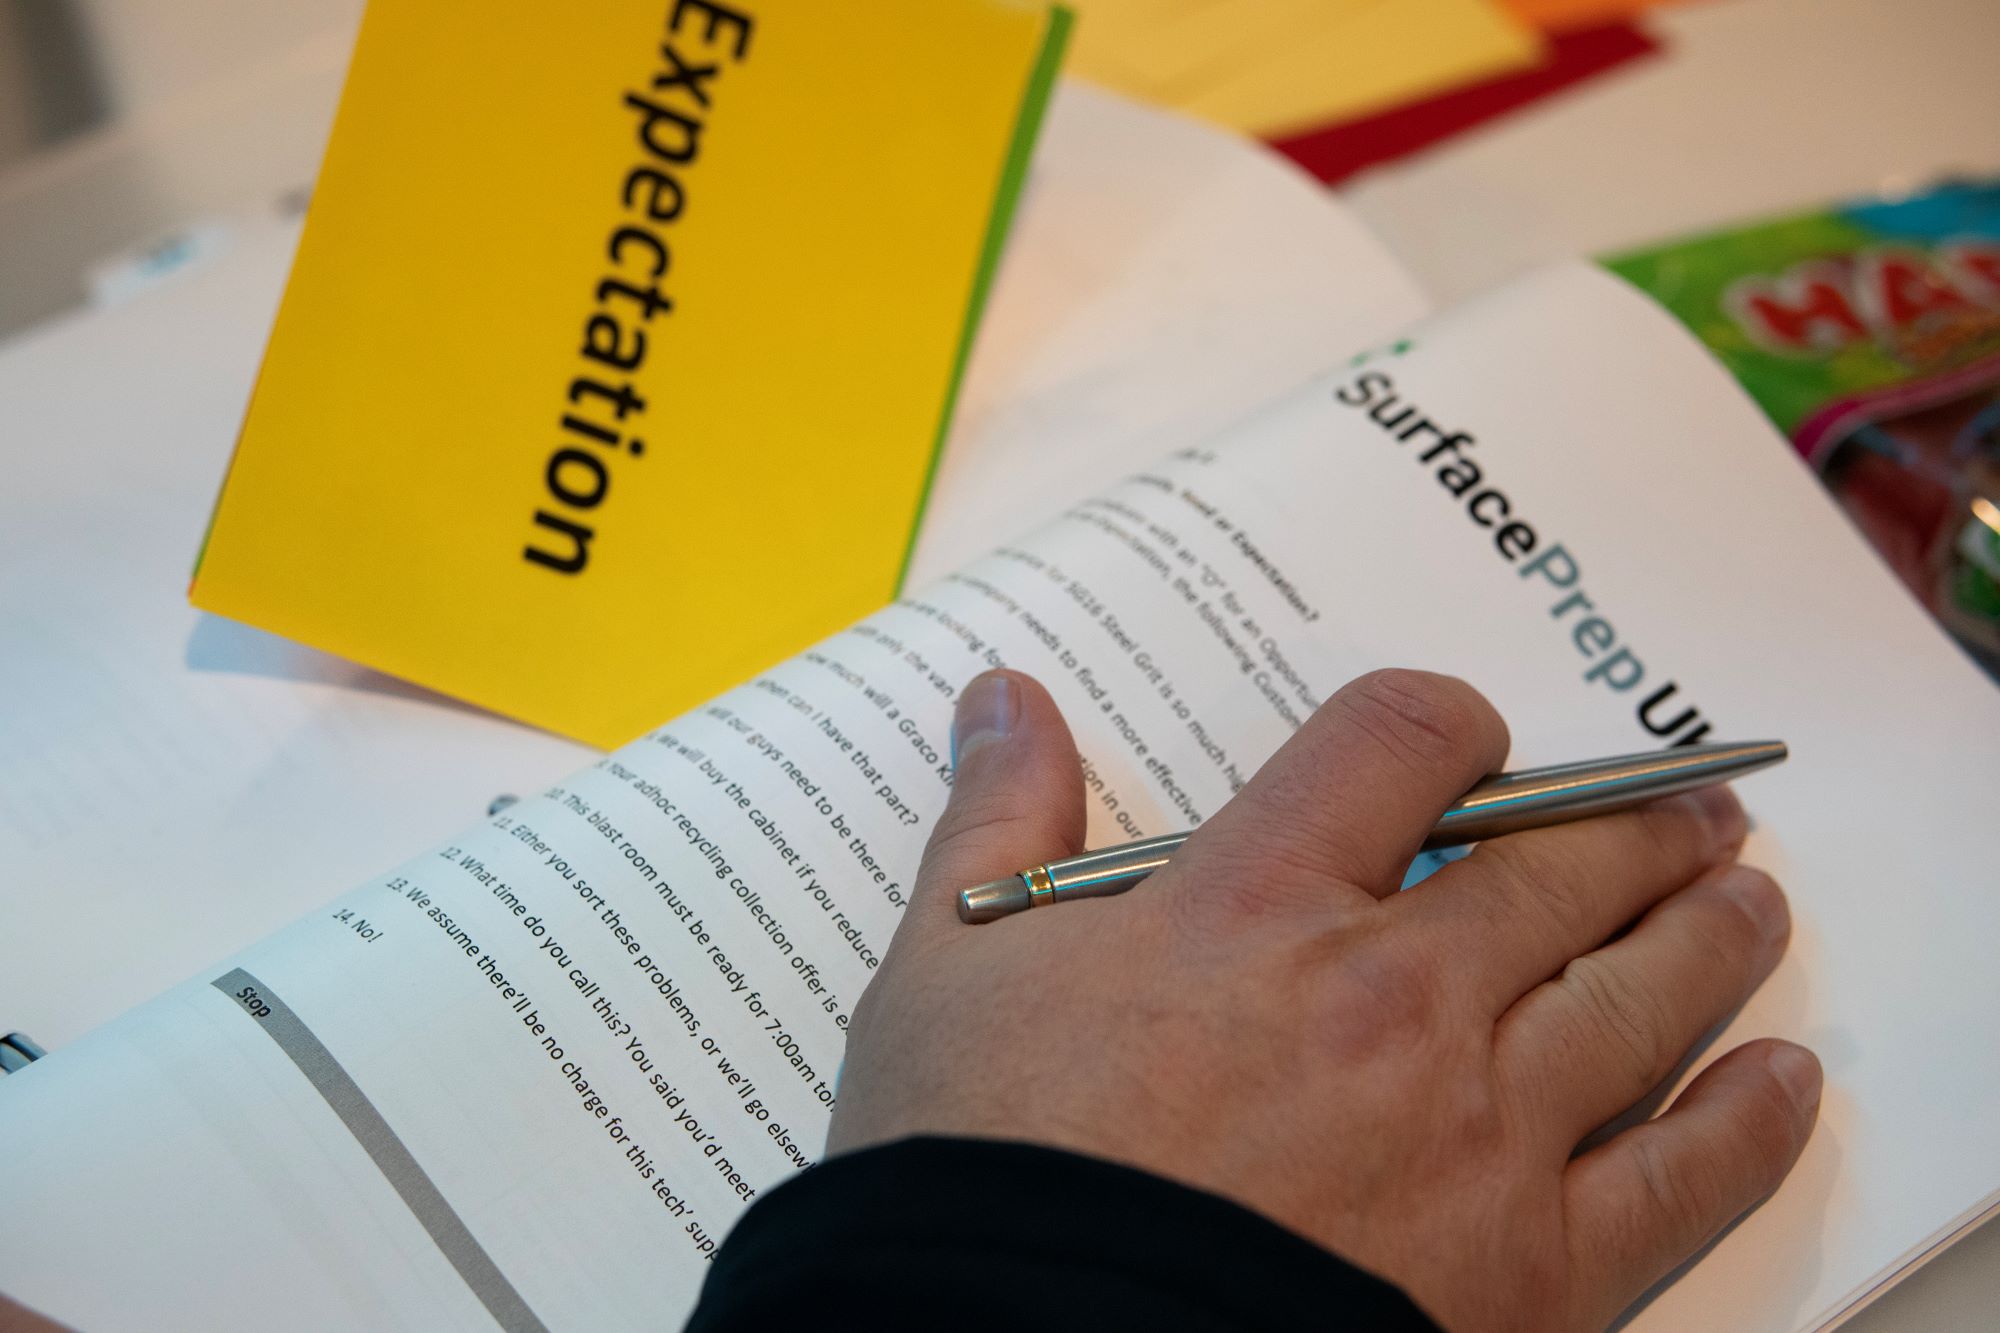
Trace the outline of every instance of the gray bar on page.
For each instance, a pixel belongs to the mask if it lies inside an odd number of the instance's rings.
[[[254,1020],[290,1059],[361,1146],[460,1276],[501,1327],[513,1333],[547,1333],[545,1326],[493,1262],[393,1130],[335,1058],[304,1023],[267,985],[239,967],[211,983]]]

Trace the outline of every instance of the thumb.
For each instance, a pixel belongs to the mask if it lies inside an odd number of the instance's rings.
[[[917,934],[967,929],[956,918],[954,898],[961,890],[1082,849],[1086,821],[1082,771],[1073,738],[1055,702],[1039,683],[1018,671],[992,671],[974,678],[959,695],[952,730],[955,776],[950,798],[931,836],[903,928]]]

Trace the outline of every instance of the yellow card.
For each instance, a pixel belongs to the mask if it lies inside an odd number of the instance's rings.
[[[1260,63],[1299,40],[1302,32],[1315,31],[1363,9],[1379,0],[1180,0],[1170,9],[1157,8],[1142,22],[1121,21],[1117,40],[1122,61],[1138,82],[1168,105],[1197,91],[1218,73]],[[1091,76],[1083,61],[1091,40],[1110,41],[1109,35],[1095,32],[1106,20],[1094,2],[1083,10],[1068,66],[1071,72]]]
[[[1079,11],[1077,73],[1114,89],[1251,134],[1273,138],[1374,112],[1468,82],[1528,67],[1545,51],[1539,33],[1496,0],[1076,0]]]
[[[1144,100],[1157,100],[1164,82],[1206,53],[1177,40],[1178,29],[1194,15],[1218,4],[1236,4],[1244,0],[1069,0],[1078,17],[1066,57],[1066,73]]]
[[[1276,42],[1264,52],[1235,54],[1230,69],[1212,74],[1201,87],[1170,103],[1187,112],[1259,136],[1275,137],[1374,112],[1468,82],[1528,67],[1540,58],[1544,47],[1539,34],[1491,0],[1376,0],[1359,8],[1335,7],[1321,20],[1299,24],[1288,41]]]
[[[294,268],[190,594],[197,604],[594,744],[619,743],[884,603],[895,594],[986,285],[1060,56],[1067,12],[1028,0],[605,0],[579,5],[372,0]]]

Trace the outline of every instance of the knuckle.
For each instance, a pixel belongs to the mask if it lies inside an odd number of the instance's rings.
[[[970,832],[990,823],[1008,813],[1004,793],[990,789],[966,789],[961,785],[949,798],[944,810],[933,829],[930,845],[933,849],[951,844]]]
[[[1508,891],[1494,899],[1496,908],[1507,913],[1526,911],[1541,919],[1535,922],[1551,938],[1575,942],[1589,941],[1597,933],[1595,916],[1588,899],[1597,870],[1577,851],[1562,841],[1537,840],[1534,846],[1501,838],[1474,856],[1487,856]]]
[[[1337,901],[1339,883],[1316,848],[1298,837],[1297,828],[1272,827],[1269,836],[1259,840],[1228,838],[1202,846],[1198,880],[1185,884],[1176,896],[1187,910],[1186,924],[1198,931],[1214,928],[1213,912],[1218,909],[1251,916],[1296,910],[1318,911]],[[1171,866],[1162,874],[1174,874],[1176,867]]]
[[[1742,812],[1726,788],[1656,800],[1633,810],[1634,826],[1645,846],[1644,853],[1659,864],[1695,868],[1721,859],[1727,850],[1742,841]],[[1735,815],[1717,813],[1713,803],[1723,801],[1735,809]]]
[[[961,865],[969,855],[978,856],[991,849],[1025,849],[1028,861],[1080,846],[1084,833],[1082,807],[1036,799],[1033,789],[1024,792],[1020,784],[985,784],[957,786],[932,831],[923,858],[925,868]],[[1003,867],[998,873],[1022,868],[1025,862]]]
[[[992,866],[993,853],[1003,848],[1040,846],[1044,832],[1040,820],[1020,812],[999,810],[987,811],[967,810],[964,818],[938,824],[920,864],[920,876],[925,885],[972,876],[986,877],[1024,868],[1016,865]],[[954,889],[968,886],[956,883]]]
[[[1496,719],[1490,704],[1474,688],[1455,678],[1400,668],[1376,670],[1358,678],[1334,697],[1341,700],[1349,718],[1382,747],[1400,756],[1428,762],[1459,751],[1491,728]]]
[[[1658,1134],[1646,1134],[1632,1144],[1634,1170],[1641,1186],[1644,1212],[1642,1223],[1648,1231],[1664,1227],[1684,1245],[1705,1236],[1713,1228],[1710,1219],[1714,1209],[1713,1190],[1706,1184],[1712,1174],[1672,1155]]]
[[[1423,962],[1413,950],[1369,939],[1344,949],[1319,997],[1319,1027],[1337,1060],[1359,1062],[1406,1055],[1426,1049],[1440,1030],[1444,997],[1437,983],[1437,970]]]
[[[1635,814],[1636,827],[1644,844],[1644,855],[1653,862],[1671,865],[1692,860],[1703,842],[1703,829],[1699,818],[1683,801],[1667,800],[1644,805]]]
[[[1641,1090],[1651,1087],[1663,1073],[1664,1036],[1670,1025],[1663,1000],[1648,988],[1633,983],[1629,978],[1597,956],[1587,954],[1572,961],[1564,970],[1560,982],[1579,1002],[1585,1022],[1599,1035],[1610,1040],[1629,1073],[1631,1084]]]
[[[974,836],[983,827],[975,823],[954,821],[949,823],[941,822],[934,830],[920,863],[920,877],[925,883],[956,872],[956,866],[965,860]]]

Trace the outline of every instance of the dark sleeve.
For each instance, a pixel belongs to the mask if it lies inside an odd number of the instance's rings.
[[[688,1333],[724,1333],[792,1327],[899,1329],[1342,1329],[1436,1333],[1436,1327],[1397,1289],[1232,1201],[1104,1160],[1018,1143],[921,1137],[832,1159],[773,1190],[744,1215],[714,1258]]]

